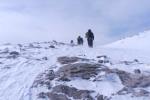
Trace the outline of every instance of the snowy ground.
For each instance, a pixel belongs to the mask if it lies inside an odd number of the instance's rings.
[[[97,56],[106,55],[110,58],[113,64],[112,66],[108,65],[111,68],[115,68],[123,70],[129,72],[133,73],[135,69],[139,69],[145,74],[150,74],[150,56],[147,50],[136,50],[128,48],[127,49],[121,48],[113,48],[113,46],[98,46],[98,45],[93,48],[89,48],[86,46],[75,46],[73,47],[68,45],[58,44],[50,42],[41,43],[37,43],[18,45],[2,45],[0,48],[0,100],[33,100],[31,92],[31,87],[34,81],[38,74],[39,74],[50,68],[52,69],[56,69],[55,66],[59,64],[56,59],[61,56],[75,56],[84,58],[88,58],[98,60]],[[84,80],[80,80],[80,84],[79,81],[72,81],[69,83],[67,83],[79,88],[80,89],[91,89],[95,88],[95,90],[100,91],[105,95],[108,96],[113,92],[118,90],[118,88],[122,87],[122,83],[117,83],[121,85],[119,85],[115,87],[115,84],[107,82],[97,83],[88,82]],[[150,100],[146,98],[130,98],[130,96],[125,95],[127,96],[117,96],[112,99],[113,100],[121,100],[119,99],[126,100],[138,100]],[[121,64],[121,61],[133,61],[134,59],[138,59],[141,64],[132,63],[130,66]],[[11,51],[16,51],[20,54],[16,57],[10,57],[10,52],[13,52]],[[53,44],[56,48],[52,48],[48,47]],[[99,87],[97,90],[95,86]],[[85,87],[85,84],[89,84],[87,85]],[[47,57],[47,60],[44,58]]]

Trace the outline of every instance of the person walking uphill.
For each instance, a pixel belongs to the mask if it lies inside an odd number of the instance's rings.
[[[83,41],[84,42],[82,37],[80,36],[78,36],[77,41],[78,45],[83,45]]]
[[[94,34],[93,33],[91,30],[90,28],[86,34],[86,36],[88,44],[89,47],[93,47]]]

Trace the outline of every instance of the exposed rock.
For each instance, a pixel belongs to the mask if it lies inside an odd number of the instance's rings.
[[[103,56],[97,56],[97,58],[105,58],[103,59],[109,58],[105,55],[101,55]]]
[[[68,76],[67,78],[64,74],[64,76],[62,76],[58,79],[60,80],[63,81],[71,81],[71,80]]]
[[[48,73],[47,75],[46,73],[46,78],[50,80],[53,80],[55,77],[54,71],[53,70],[49,70]]]
[[[78,61],[80,59],[77,57],[60,57],[57,59],[59,63],[64,64],[68,64],[73,63]]]
[[[7,48],[5,49],[3,50],[5,51],[0,52],[0,54],[5,54],[9,53],[9,49]]]
[[[18,44],[19,47],[23,47],[23,45],[22,44]]]
[[[150,92],[147,91],[143,89],[142,88],[139,92],[135,92],[134,91],[133,96],[139,97],[144,96],[147,97],[145,96],[150,96]]]
[[[61,64],[67,64],[60,67],[54,74],[54,71],[50,70],[44,73],[40,76],[39,76],[35,82],[34,81],[33,87],[36,87],[46,85],[48,88],[49,89],[47,93],[40,93],[39,96],[41,98],[47,98],[50,100],[71,100],[69,99],[78,100],[94,100],[91,95],[91,93],[94,91],[86,90],[80,90],[74,87],[71,87],[63,84],[64,82],[71,81],[75,79],[85,79],[87,80],[92,79],[89,81],[93,80],[93,82],[98,80],[103,81],[104,78],[105,80],[105,76],[113,74],[117,75],[120,79],[122,83],[122,84],[126,87],[121,90],[117,92],[117,95],[123,95],[130,94],[134,96],[149,96],[150,93],[148,91],[144,90],[137,91],[136,89],[139,88],[149,87],[150,85],[150,76],[148,76],[142,75],[140,70],[138,69],[134,70],[135,73],[131,73],[124,71],[116,69],[109,69],[108,67],[98,63],[90,63],[86,62],[88,60],[86,59],[85,59],[77,57],[69,57],[63,56],[65,57],[59,57],[58,60]],[[103,95],[99,95],[95,97],[98,100],[111,100],[111,97],[109,98]],[[104,56],[103,56],[103,58],[108,58]],[[82,63],[77,62],[80,61],[82,62]],[[55,84],[51,84],[51,82],[53,83]],[[105,59],[103,60],[102,58],[103,62]],[[114,95],[116,95],[115,92]],[[97,57],[100,58],[102,57]],[[86,61],[84,62],[81,61]]]
[[[58,86],[53,87],[51,92],[44,93],[44,92],[39,93],[38,97],[41,98],[48,98],[48,100],[72,100],[70,99],[68,98],[73,98],[75,100],[94,100],[90,94],[91,93],[94,91],[84,90],[79,90],[73,87],[66,86],[62,85],[58,85]]]
[[[111,100],[109,98],[103,95],[99,95],[99,93],[97,96],[97,100]]]
[[[97,100],[104,100],[103,97],[104,99],[103,95],[99,95],[97,98]]]
[[[143,64],[141,63],[140,63],[138,59],[134,59],[133,61],[120,61],[121,64],[129,65],[136,64]]]
[[[19,52],[15,51],[13,51],[8,54],[12,55],[19,55]]]
[[[130,73],[123,71],[117,70],[116,74],[117,74],[122,82],[122,84],[128,87],[134,87],[137,81],[135,79],[134,81],[132,77],[131,77]]]
[[[97,56],[98,59],[99,57],[98,63],[105,64],[106,63],[110,63],[111,64],[110,60],[109,59],[106,55],[101,55],[103,56]]]
[[[48,71],[39,75],[34,82],[32,86],[32,87],[36,87],[46,85],[49,90],[51,87],[51,82],[55,77],[54,71],[52,70],[48,70]]]
[[[135,69],[134,72],[136,74],[141,74],[141,73],[140,69]]]
[[[140,97],[144,96],[147,97],[145,96],[150,96],[150,92],[147,91],[143,89],[137,90],[138,89],[124,87],[124,88],[116,93],[119,95],[121,95],[132,94],[133,97]]]
[[[102,63],[110,63],[110,61],[108,60],[100,60],[97,62]]]
[[[49,48],[56,48],[54,47],[56,46],[53,45],[49,46]]]
[[[127,87],[137,88],[138,87],[149,87],[150,85],[150,76],[146,76],[142,75],[133,74],[123,71],[118,71],[120,70],[117,71],[116,69],[116,73],[119,77],[122,82],[122,84],[126,86]]]
[[[71,57],[63,56],[65,57],[60,57],[56,60],[60,63],[63,64],[69,64],[74,63],[81,60],[82,61],[90,61],[88,59],[76,57]]]
[[[43,92],[39,93],[38,96],[40,98],[44,98],[42,99],[46,98],[47,94]]]
[[[34,48],[34,45],[30,43],[29,46],[29,47]]]
[[[134,91],[132,88],[124,87],[124,88],[118,91],[117,94],[120,95],[125,95],[131,93],[135,92]]]
[[[72,99],[68,99],[66,95],[53,93],[47,93],[47,95],[49,99],[50,100],[70,100]]]
[[[93,99],[90,95],[90,93],[94,92],[93,91],[85,90],[79,90],[73,87],[66,86],[62,85],[57,85],[59,86],[54,87],[52,91],[54,93],[64,94],[68,96],[69,97],[71,97],[75,99],[86,100],[86,99],[90,100],[94,100]]]
[[[14,59],[18,57],[20,54],[20,53],[16,51],[12,51],[11,53],[10,51],[8,58],[14,58]]]
[[[84,79],[90,79],[90,78],[95,76],[100,72],[102,68],[100,64],[95,64],[81,63],[77,63],[73,64],[69,64],[64,66],[60,68],[56,74],[60,77],[64,79],[64,78],[67,79],[65,78],[69,79],[73,77],[78,77]]]
[[[46,93],[43,92],[39,94],[38,97],[40,98],[44,98],[42,99],[47,98],[49,100],[70,100],[72,99],[68,99],[66,95],[63,94],[51,93],[52,92]]]
[[[1,69],[10,69],[12,67],[6,66],[8,67],[4,67]]]
[[[134,63],[131,61],[122,61],[120,62],[125,64],[126,65],[130,65]]]
[[[36,46],[34,44],[30,43],[29,46],[29,48],[35,48],[39,49],[42,48],[40,45]]]
[[[48,58],[46,57],[41,58],[44,60],[48,60]]]
[[[139,62],[139,60],[138,59],[134,59],[134,62]]]

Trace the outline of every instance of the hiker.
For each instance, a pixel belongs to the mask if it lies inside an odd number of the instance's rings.
[[[86,36],[88,44],[89,47],[93,47],[94,34],[93,33],[91,30],[90,28],[86,34]]]
[[[79,45],[83,45],[83,38],[80,36],[78,36],[77,41],[78,46]]]
[[[74,41],[72,40],[71,39],[70,44],[74,44]]]
[[[70,41],[71,46],[74,46],[75,45],[73,40]]]

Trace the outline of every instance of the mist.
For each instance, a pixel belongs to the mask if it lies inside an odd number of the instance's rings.
[[[1,0],[0,3],[0,43],[8,43],[6,42],[14,43],[19,43],[39,41],[48,41],[55,40],[59,41],[70,42],[70,40],[75,40],[80,34],[83,38],[88,29],[92,29],[96,37],[96,41],[100,44],[104,44],[115,41],[124,37],[133,35],[137,34],[142,31],[150,29],[150,1],[148,0],[109,0],[77,0],[73,1],[67,0],[28,0]]]

